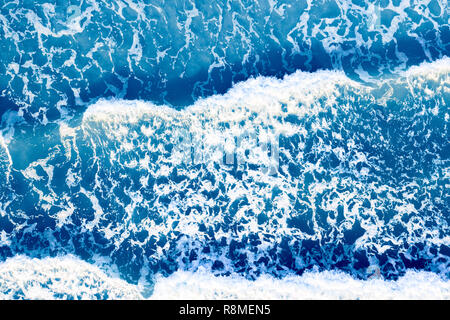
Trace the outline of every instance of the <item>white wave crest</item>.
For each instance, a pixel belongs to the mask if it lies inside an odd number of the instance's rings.
[[[318,98],[326,96],[332,103],[332,97],[336,92],[336,88],[347,85],[358,87],[358,83],[350,79],[342,72],[321,70],[313,73],[298,71],[281,79],[261,76],[237,83],[226,94],[220,94],[200,99],[192,105],[183,110],[179,111],[167,106],[157,106],[149,102],[137,100],[130,101],[126,100],[102,99],[88,108],[83,115],[83,122],[90,121],[109,121],[120,118],[123,122],[133,123],[141,119],[143,115],[152,116],[158,116],[166,120],[173,118],[197,118],[221,121],[239,121],[244,116],[248,116],[247,112],[263,112],[273,116],[282,113],[281,104],[285,104],[289,112],[296,111],[303,113],[317,104],[315,103]],[[299,104],[309,107],[298,110]]]
[[[450,73],[450,57],[444,57],[432,62],[424,62],[416,66],[411,67],[402,74],[405,76],[424,76],[430,79],[436,79],[437,75]]]
[[[450,299],[450,281],[442,279],[433,273],[409,271],[397,281],[387,281],[379,279],[365,280],[358,280],[345,273],[328,271],[322,272],[308,272],[300,276],[289,276],[282,279],[278,279],[265,275],[254,281],[248,280],[238,276],[216,277],[209,273],[201,271],[195,273],[179,271],[167,278],[158,277],[151,299],[316,299],[343,299],[347,300],[362,299],[366,300],[387,299]]]
[[[43,299],[47,300],[60,299],[138,299],[142,298],[137,288],[123,280],[108,275],[99,268],[70,255],[62,257],[37,259],[23,256],[17,256],[0,263],[0,299]]]
[[[434,273],[409,271],[397,281],[387,281],[379,279],[365,280],[358,280],[345,273],[329,271],[321,272],[307,272],[301,276],[289,276],[279,279],[264,274],[254,281],[235,275],[227,276],[216,276],[201,268],[196,272],[178,271],[168,277],[157,274],[154,279],[153,294],[148,298],[153,300],[168,299],[331,299],[450,299],[450,281],[442,279]],[[133,299],[131,300],[143,299],[149,294],[142,292],[149,289],[138,285],[134,285],[114,276],[109,275],[98,266],[86,262],[73,256],[69,255],[61,257],[37,259],[24,256],[17,256],[0,263],[0,299],[44,299],[48,300],[61,299]]]

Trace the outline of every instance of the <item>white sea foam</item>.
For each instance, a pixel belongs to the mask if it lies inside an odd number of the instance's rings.
[[[437,74],[444,74],[450,72],[450,57],[444,57],[432,62],[424,62],[416,66],[411,67],[402,74],[405,76],[427,76],[434,79]]]
[[[53,258],[34,259],[23,256],[17,256],[0,263],[0,299],[140,299],[141,296],[136,286],[129,284],[125,281],[107,274],[99,268],[72,256],[68,256]]]
[[[237,83],[226,93],[222,95],[216,95],[201,99],[192,105],[181,111],[177,111],[167,106],[157,106],[151,103],[137,100],[132,101],[124,100],[109,100],[103,99],[92,105],[85,111],[83,119],[95,121],[111,120],[115,117],[122,117],[121,121],[134,122],[144,114],[152,114],[162,117],[201,116],[208,118],[213,118],[220,115],[217,121],[226,121],[241,120],[236,111],[246,109],[253,112],[266,112],[273,116],[281,112],[280,103],[286,103],[288,108],[301,103],[308,106],[312,105],[318,97],[331,96],[337,86],[351,85],[357,87],[358,83],[349,79],[343,72],[335,71],[318,71],[313,73],[298,71],[281,79],[261,76]]]
[[[221,277],[216,277],[207,272],[200,271],[195,273],[179,271],[167,278],[159,277],[155,284],[154,291],[151,299],[282,299],[344,299],[348,300],[359,299],[450,299],[450,281],[439,278],[436,274],[425,272],[419,272],[409,271],[397,281],[387,281],[379,279],[367,280],[358,280],[345,273],[328,271],[324,272],[310,272],[300,276],[289,276],[282,279],[278,279],[265,275],[254,281],[237,276]]]
[[[127,122],[136,122],[144,114],[158,116],[166,120],[182,117],[192,121],[192,117],[211,118],[207,120],[228,121],[238,121],[248,114],[237,115],[239,111],[263,112],[273,116],[281,113],[281,104],[285,104],[289,113],[303,114],[313,111],[306,107],[314,106],[317,99],[324,96],[328,98],[327,104],[331,104],[337,87],[350,86],[354,88],[363,88],[363,86],[347,77],[343,72],[337,71],[320,70],[312,73],[300,71],[287,75],[282,79],[261,76],[237,83],[226,93],[222,95],[214,95],[206,98],[200,99],[192,105],[183,110],[179,111],[167,106],[157,106],[152,103],[138,100],[102,99],[92,105],[84,112],[83,120],[102,121],[115,119]],[[399,79],[414,77],[424,77],[428,79],[434,79],[440,75],[448,75],[450,71],[450,57],[445,57],[432,62],[425,62],[417,66],[413,66],[399,75]],[[303,104],[303,108],[298,108],[299,103]],[[379,81],[392,81],[388,79]]]
[[[322,110],[329,108],[333,111],[335,99],[341,93],[339,89],[347,85],[354,91],[363,92],[369,89],[348,79],[343,73],[332,71],[309,73],[299,71],[282,79],[260,77],[236,84],[228,93],[199,100],[193,105],[181,111],[165,106],[159,106],[143,101],[102,100],[89,107],[84,114],[81,128],[69,128],[64,122],[59,129],[66,149],[77,147],[75,140],[80,139],[79,130],[83,131],[87,138],[85,145],[91,143],[100,145],[114,143],[118,150],[108,148],[108,158],[115,168],[126,166],[141,166],[141,182],[145,189],[147,173],[155,177],[168,175],[168,167],[177,163],[160,152],[159,147],[147,141],[150,136],[163,143],[173,143],[175,136],[188,132],[204,144],[203,152],[208,152],[207,147],[225,141],[228,136],[236,136],[247,130],[270,127],[281,134],[287,135],[291,132],[306,136],[311,133],[303,127],[280,121],[287,113],[302,117],[316,114]],[[216,277],[200,268],[198,272],[179,271],[167,278],[156,276],[152,299],[183,299],[187,298],[210,299],[222,298],[311,299],[450,299],[450,283],[433,273],[409,271],[397,281],[369,280],[358,280],[347,274],[335,272],[307,273],[301,276],[288,276],[282,279],[276,279],[264,275],[253,282],[235,275],[228,277]],[[198,228],[199,220],[208,225],[215,225],[223,223],[221,216],[208,215],[207,210],[186,216],[179,214],[184,206],[173,200],[168,209],[161,207],[160,214],[168,223],[156,225],[148,218],[132,228],[146,228],[150,236],[168,233],[170,226],[177,220],[176,230],[194,238],[203,236]],[[450,70],[450,58],[444,58],[435,62],[423,64],[406,71],[398,81],[411,81],[414,89],[420,91],[428,79],[447,77]],[[256,188],[249,182],[245,188],[239,186],[227,192],[231,202],[238,198],[239,194],[248,193],[251,210],[258,212],[263,211],[260,199],[264,199],[270,189]],[[274,205],[288,213],[290,204],[285,194],[297,195],[297,190],[282,178],[256,177],[252,179],[282,188],[286,192],[273,200]],[[266,232],[282,237],[286,233],[290,236],[307,237],[293,229],[287,230],[286,215],[281,215],[277,220],[277,227],[266,226]],[[127,232],[126,226],[131,217],[131,212],[117,228],[101,227],[108,238],[116,237],[119,244]],[[385,251],[375,243],[371,243],[369,238],[378,236],[381,225],[365,225],[368,235],[356,242],[356,246],[367,244],[377,246],[379,252]],[[330,203],[328,208],[335,210],[339,203],[346,203],[364,193],[357,189]],[[200,192],[187,190],[186,198],[189,205],[203,205],[205,201]],[[340,148],[336,148],[336,154],[355,162],[365,162],[364,154],[355,151],[351,158]],[[137,191],[128,193],[130,199],[129,212],[142,201],[144,195]],[[311,186],[313,194],[322,192],[324,188],[336,190],[337,180],[333,180],[327,185],[318,183]],[[359,213],[355,205],[353,211],[345,211],[346,223],[351,226]],[[153,192],[158,195],[169,194],[174,185],[160,187],[155,186]],[[256,216],[248,218],[247,231],[258,232]],[[439,81],[440,85],[429,93],[440,96],[439,90],[446,90],[446,82]],[[405,203],[397,207],[398,212],[412,212],[412,207]],[[329,126],[325,121],[315,121],[311,129]],[[158,155],[157,166],[151,164],[147,154]],[[122,154],[130,154],[125,164],[115,159]],[[434,243],[448,243],[448,238],[432,237]],[[163,258],[159,247],[154,259]],[[145,156],[137,157],[135,151],[140,149]],[[305,170],[318,164],[306,163]],[[98,212],[96,224],[104,213]],[[60,221],[64,221],[67,213],[63,213]],[[126,287],[140,292],[136,286]],[[429,230],[421,229],[424,237]],[[109,277],[105,280],[105,286],[109,286]],[[81,179],[70,176],[70,181]],[[195,170],[185,174],[196,175]],[[215,236],[221,238],[220,229]],[[240,210],[235,217],[245,213]],[[205,185],[205,190],[209,190],[211,186]],[[228,123],[226,128],[220,123]],[[171,210],[173,215],[166,215]],[[257,259],[249,254],[250,259]],[[117,296],[107,294],[112,298]]]
[[[198,272],[178,271],[168,277],[156,276],[152,295],[148,298],[157,300],[162,299],[450,299],[450,281],[441,278],[434,273],[409,271],[397,281],[387,281],[379,279],[367,280],[358,280],[347,274],[340,272],[307,272],[301,276],[288,276],[279,280],[267,275],[263,275],[255,280],[249,280],[237,275],[217,277],[201,268]],[[0,264],[0,299],[143,299],[142,286],[130,284],[103,270],[99,266],[90,264],[71,255],[62,257],[37,259],[21,256],[11,258]]]
[[[189,133],[202,154],[213,158],[219,144],[228,147],[227,140],[256,130],[263,133],[269,128],[277,134],[287,136],[297,134],[300,138],[298,153],[284,151],[285,157],[301,164],[303,172],[322,171],[320,162],[304,162],[302,146],[315,129],[326,131],[331,122],[317,114],[324,111],[335,113],[350,107],[337,98],[348,93],[343,88],[347,86],[352,96],[367,93],[377,99],[368,88],[348,79],[342,72],[328,71],[309,73],[299,71],[282,79],[260,77],[236,84],[228,93],[199,100],[194,105],[179,111],[167,106],[158,106],[144,101],[102,100],[89,107],[84,114],[81,128],[71,128],[61,124],[60,131],[68,156],[72,147],[78,155],[77,145],[89,146],[95,157],[107,162],[118,174],[122,168],[137,168],[142,188],[124,192],[130,201],[125,210],[126,214],[116,226],[110,224],[102,212],[97,210],[96,219],[85,228],[97,228],[119,246],[131,230],[145,230],[150,238],[175,231],[187,236],[177,242],[182,253],[183,245],[190,246],[194,240],[203,239],[204,233],[199,228],[200,223],[209,226],[224,225],[224,214],[214,215],[209,213],[215,202],[204,197],[202,191],[210,192],[211,186],[203,183],[199,189],[188,189],[183,183],[155,184],[150,192],[157,197],[176,194],[183,189],[183,200],[174,196],[168,206],[157,202],[145,202],[148,177],[167,177],[174,166],[191,180],[199,174],[199,170],[182,169],[176,153],[163,153],[164,145],[177,144],[177,138]],[[312,216],[314,232],[310,234],[289,226],[288,220],[295,212],[295,199],[299,199],[298,180],[287,175],[272,176],[249,170],[245,185],[223,170],[212,167],[207,169],[229,188],[226,194],[231,204],[245,193],[250,203],[234,215],[235,221],[245,229],[236,235],[216,230],[216,238],[223,236],[239,240],[245,235],[266,233],[274,236],[271,240],[260,238],[259,254],[264,253],[269,244],[286,236],[290,238],[315,240],[324,235],[318,226],[316,217]],[[373,208],[385,209],[384,195],[380,201],[371,200],[371,208],[365,209],[362,205],[367,195],[388,191],[395,194],[402,191],[403,186],[397,187],[387,184],[365,184],[357,179],[341,178],[338,173],[328,182],[317,182],[312,184],[302,200],[305,207],[315,208],[313,204],[318,194],[333,194],[341,185],[353,187],[323,202],[323,209],[337,212],[339,206],[344,207],[345,222],[338,224],[335,219],[327,219],[330,225],[339,235],[348,230],[359,220],[366,233],[355,241],[355,249],[371,247],[382,253],[389,249],[388,242],[398,245],[403,241],[389,233],[389,224],[379,218]],[[450,72],[450,58],[444,58],[435,62],[420,65],[404,73],[398,80],[385,79],[389,87],[400,81],[402,88],[409,80],[419,95],[426,87],[428,77],[440,79],[430,93],[438,100],[447,83],[441,80]],[[419,225],[414,218],[404,223],[397,219],[407,231],[419,228],[420,232],[408,231],[407,243],[430,242],[436,245],[448,243],[448,237],[441,237],[418,217]],[[346,152],[341,146],[332,151],[342,160],[349,159],[349,167],[357,178],[368,174],[367,168],[357,169],[357,163],[371,163],[368,158],[349,138]],[[137,224],[132,221],[133,211],[135,207],[156,209],[165,222],[158,224],[148,216]],[[413,206],[407,200],[416,197],[412,191],[408,196],[399,198],[395,210],[400,214],[413,214]],[[250,143],[245,147],[254,151],[254,157],[248,157],[252,164],[267,166],[267,157],[260,156],[264,150]],[[283,121],[289,115],[314,118],[308,130],[301,124]],[[275,187],[284,191],[270,200],[275,208],[268,212],[264,207],[265,200]],[[234,268],[221,257],[210,254],[204,258],[212,264],[216,260],[223,262],[227,271]],[[82,180],[82,176],[70,171],[67,177],[68,185]],[[258,224],[258,216],[261,212],[277,223]],[[317,145],[317,152],[329,152],[330,145],[323,143]],[[186,208],[196,206],[203,209],[185,216]],[[162,248],[158,249],[151,259],[164,259]],[[260,256],[248,252],[249,261],[257,261]],[[296,264],[303,267],[302,257],[297,257]],[[394,94],[395,90],[389,90],[381,99]],[[101,180],[96,181],[95,189],[101,189]],[[184,267],[181,253],[178,266]],[[329,130],[338,138],[339,131]],[[62,213],[62,222],[64,220],[68,213]],[[439,107],[444,109],[445,103],[439,103]],[[90,201],[96,207],[94,198]]]

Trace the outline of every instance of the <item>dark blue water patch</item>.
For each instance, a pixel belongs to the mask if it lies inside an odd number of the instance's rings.
[[[19,110],[19,106],[10,100],[4,97],[0,97],[0,118],[2,118],[3,114],[9,111],[17,111]]]

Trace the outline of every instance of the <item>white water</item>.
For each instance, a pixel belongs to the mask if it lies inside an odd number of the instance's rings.
[[[17,256],[0,263],[0,299],[104,299],[139,299],[141,296],[137,288],[125,281],[107,274],[99,268],[72,256],[67,256],[55,258],[34,259],[23,256]]]
[[[288,276],[280,280],[269,276],[262,276],[255,281],[247,280],[239,276],[217,277],[201,269],[196,272],[177,271],[169,277],[155,276],[154,292],[149,299],[450,299],[450,281],[442,279],[433,273],[409,271],[397,281],[385,281],[380,279],[366,280],[359,280],[340,272],[311,272],[298,276]],[[142,286],[130,284],[114,276],[111,270],[104,270],[100,267],[71,256],[52,258],[34,259],[23,256],[16,256],[0,264],[0,299],[65,299],[69,298],[80,299],[144,299],[140,292]]]
[[[397,281],[387,281],[379,279],[365,280],[358,280],[345,273],[328,271],[324,272],[312,272],[299,276],[289,276],[280,280],[269,276],[263,276],[254,281],[247,280],[237,276],[223,277],[216,277],[208,273],[202,272],[192,273],[179,271],[167,278],[159,277],[155,285],[152,299],[283,299],[344,299],[348,300],[359,299],[450,299],[450,281],[444,281],[433,273],[409,271]]]
[[[318,112],[318,108],[327,106],[316,103],[316,98],[326,96],[331,102],[336,94],[336,87],[341,85],[358,86],[339,72],[320,71],[314,74],[298,72],[281,80],[261,77],[238,84],[225,95],[219,95],[200,100],[192,106],[182,111],[159,107],[140,101],[113,101],[103,100],[90,107],[84,115],[82,130],[89,134],[89,122],[119,123],[107,133],[114,137],[127,134],[115,129],[126,129],[125,124],[139,122],[142,117],[175,123],[180,127],[189,124],[194,133],[200,131],[199,136],[211,135],[211,130],[216,128],[217,136],[220,132],[217,122],[224,121],[236,124],[253,112],[261,116],[247,125],[254,126],[256,122],[263,127],[267,122],[267,116],[274,116],[283,113],[281,103],[285,103],[288,112],[300,116],[306,112]],[[201,268],[196,272],[179,271],[166,278],[159,275],[155,277],[154,290],[151,299],[355,299],[450,299],[450,282],[432,273],[410,271],[397,281],[371,280],[367,281],[355,279],[347,274],[335,272],[313,272],[298,276],[288,276],[280,280],[265,275],[252,282],[236,275],[228,277],[216,277]],[[0,298],[45,299],[67,298],[86,299],[104,298],[115,299],[142,299],[141,287],[130,284],[109,272],[71,256],[56,258],[32,259],[19,255],[0,264]],[[415,81],[414,86],[422,79],[431,79],[450,72],[450,58],[445,58],[438,61],[411,68],[405,75],[407,81]],[[75,130],[62,123],[60,130],[66,148],[71,148],[70,140],[75,138]],[[290,130],[288,124],[272,122],[276,131],[285,133]],[[197,230],[191,231],[188,223],[181,222],[179,226],[183,232],[192,236]],[[151,136],[153,127],[141,126],[142,135]],[[444,82],[440,93],[448,93],[448,82]],[[7,235],[1,235],[0,243],[8,243]],[[1,144],[6,150],[7,140],[2,138]],[[448,243],[448,236],[441,241]],[[127,145],[123,143],[119,145],[126,149]],[[161,233],[168,231],[162,227]]]

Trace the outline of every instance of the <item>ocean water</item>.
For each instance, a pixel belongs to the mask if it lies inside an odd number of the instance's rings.
[[[35,1],[0,2],[0,299],[116,299],[213,298],[450,299],[450,39],[448,2],[444,0],[202,1],[123,0]]]

